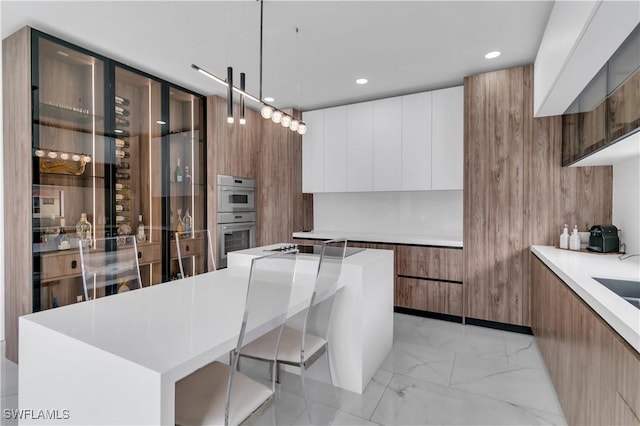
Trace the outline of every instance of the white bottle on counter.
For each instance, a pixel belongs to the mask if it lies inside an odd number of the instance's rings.
[[[563,228],[563,230],[560,236],[560,240],[559,247],[562,249],[569,249],[569,241],[570,237],[568,231],[568,226],[566,223]]]
[[[577,225],[574,225],[574,228],[570,237],[569,246],[570,250],[580,250],[580,237],[578,231]]]

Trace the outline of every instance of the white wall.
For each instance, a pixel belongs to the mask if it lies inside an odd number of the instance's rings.
[[[314,194],[314,230],[364,232],[454,237],[462,240],[463,231],[463,191],[451,191],[380,192],[352,193],[322,193]]]
[[[4,144],[3,135],[3,103],[2,86],[0,83],[0,341],[4,340],[4,205],[3,156],[3,148]],[[0,82],[2,82],[2,43],[0,43]],[[0,22],[1,20],[1,8],[0,6]],[[1,357],[4,354],[0,354]]]
[[[626,244],[626,249],[627,253],[640,253],[640,157],[636,157],[622,162],[618,162],[613,165],[613,224],[622,230],[622,239]]]

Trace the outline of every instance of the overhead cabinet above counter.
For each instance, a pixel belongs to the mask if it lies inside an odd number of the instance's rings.
[[[309,129],[303,138],[303,193],[440,190],[461,190],[463,186],[463,86],[313,111],[304,113],[304,119]]]

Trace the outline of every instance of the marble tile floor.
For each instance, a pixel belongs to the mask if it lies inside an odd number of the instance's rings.
[[[312,381],[307,386],[311,401],[307,413],[299,377],[289,373],[283,373],[276,403],[277,425],[335,424],[334,425],[565,425],[566,421],[533,336],[394,313],[394,347],[362,395],[341,390],[333,391],[325,384]],[[2,410],[17,407],[18,370],[16,365],[1,357],[2,363]],[[265,365],[242,359],[241,370],[252,377],[268,383],[268,369]],[[274,424],[273,404],[269,404],[246,421],[244,425]],[[2,416],[1,424],[13,424]],[[320,359],[317,363],[321,369],[324,360]]]

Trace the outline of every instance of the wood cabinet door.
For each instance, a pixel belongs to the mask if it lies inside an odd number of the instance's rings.
[[[401,132],[402,150],[402,191],[417,190],[431,190],[432,184],[432,92],[426,92],[406,96],[402,96],[402,128]]]
[[[431,168],[432,175],[431,188],[435,190],[463,190],[463,167],[464,163],[463,152],[464,141],[463,136],[463,122],[464,86],[432,91],[432,152],[431,157],[432,161]]]
[[[401,190],[401,103],[401,98],[397,97],[373,102],[374,119],[373,162],[373,191],[397,191]]]

